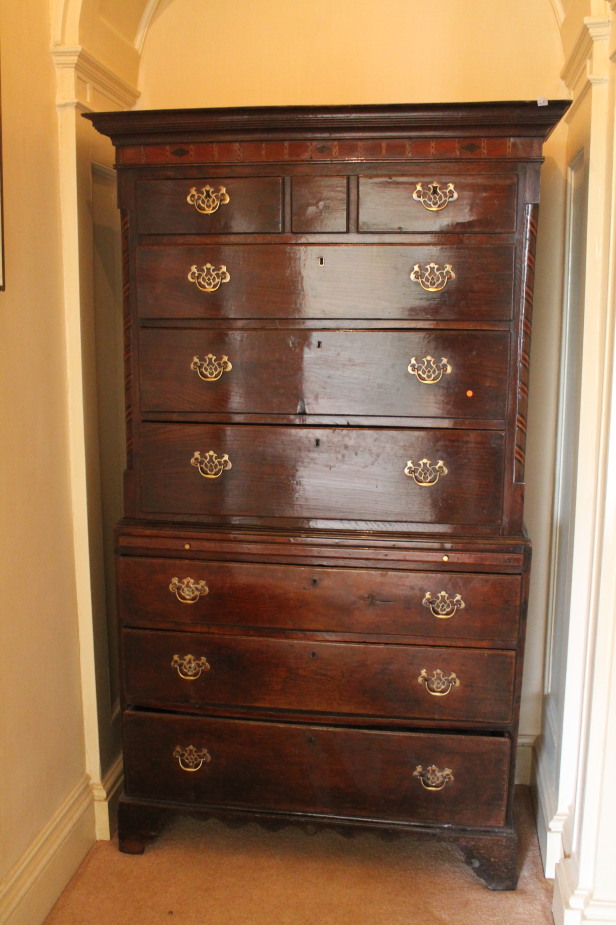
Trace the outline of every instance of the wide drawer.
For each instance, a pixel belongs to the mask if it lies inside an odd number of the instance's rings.
[[[127,796],[247,810],[329,815],[334,817],[451,824],[481,827],[504,825],[506,812],[510,753],[508,738],[395,732],[217,719],[129,711],[124,714],[124,765]]]
[[[318,319],[351,318],[462,320],[507,320],[512,316],[513,246],[469,246],[457,243],[446,246],[402,245],[236,245],[216,246],[205,243],[198,246],[141,246],[136,249],[136,294],[138,314],[144,318],[309,318]]]
[[[359,231],[375,233],[386,232],[421,232],[512,233],[516,229],[517,175],[480,177],[447,171],[442,168],[431,175],[366,177],[359,177]]]
[[[144,513],[215,517],[288,518],[436,524],[497,525],[502,515],[504,437],[501,432],[477,431],[377,429],[145,423],[140,430],[141,509]]]
[[[507,385],[509,358],[509,335],[505,332],[424,331],[408,332],[304,330],[300,329],[231,331],[145,328],[139,332],[141,411],[308,415],[339,415],[441,417],[451,419],[505,419],[507,412]]]
[[[346,633],[430,637],[445,642],[452,640],[513,647],[517,643],[522,579],[517,575],[348,568],[118,556],[117,563],[120,617],[125,626],[151,626],[154,622],[202,626],[270,628],[323,633]]]
[[[171,180],[139,180],[136,184],[137,231],[144,234],[200,234],[280,232],[282,228],[282,181],[280,177],[242,178],[206,178]]]
[[[124,671],[127,702],[132,705],[207,708],[208,704],[298,712],[462,722],[502,724],[510,722],[515,668],[515,652],[498,650],[324,642],[284,639],[136,630],[123,631]]]

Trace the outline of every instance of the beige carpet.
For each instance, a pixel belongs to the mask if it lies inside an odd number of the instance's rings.
[[[491,892],[474,876],[454,847],[416,842],[410,837],[387,842],[369,834],[348,839],[326,829],[311,837],[291,826],[273,834],[253,824],[231,829],[218,822],[176,817],[142,856],[121,855],[115,842],[97,842],[47,919],[45,925],[281,925],[518,925],[552,925],[551,906],[552,884],[543,877],[527,788],[519,788],[517,803],[520,824],[522,868],[517,892]]]

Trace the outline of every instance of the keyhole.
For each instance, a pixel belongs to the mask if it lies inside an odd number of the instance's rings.
[[[315,651],[312,651],[311,653],[311,657],[312,659],[316,659],[317,655]]]
[[[320,440],[318,437],[315,441],[315,447],[319,447],[320,445]]]
[[[324,266],[324,257],[319,257],[319,266]]]

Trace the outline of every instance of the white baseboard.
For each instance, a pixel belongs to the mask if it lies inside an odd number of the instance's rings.
[[[44,920],[87,853],[95,841],[93,797],[88,777],[84,777],[36,838],[22,857],[0,884],[0,921],[6,925],[40,925]]]
[[[579,879],[577,868],[572,858],[565,858],[557,865],[556,872],[552,912],[554,917],[555,925],[616,925],[616,901],[602,901],[593,898],[590,891],[575,887]]]
[[[123,766],[122,755],[120,754],[98,786],[92,786],[92,791],[94,796],[95,832],[97,840],[109,840],[116,831],[117,805],[123,786]]]
[[[556,866],[565,854],[565,830],[570,823],[569,812],[563,813],[558,811],[558,795],[549,774],[550,768],[539,743],[535,756],[535,760],[532,770],[531,786],[534,795],[537,817],[537,830],[545,876],[552,880],[555,876]]]
[[[517,745],[516,762],[515,783],[529,786],[531,782],[533,764],[534,760],[534,749],[536,740],[536,736],[532,735],[519,735]]]

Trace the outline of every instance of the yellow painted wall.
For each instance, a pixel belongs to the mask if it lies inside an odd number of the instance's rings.
[[[55,78],[50,52],[49,0],[29,0],[26,5],[0,0],[1,32],[4,226],[6,291],[0,293],[0,525],[0,563],[2,595],[0,622],[0,860],[0,898],[3,882],[70,795],[83,782],[84,757],[68,444],[66,345],[63,305]]]
[[[159,0],[144,46],[139,82],[142,94],[137,108],[198,106],[423,102],[513,99],[561,96],[564,90],[559,80],[561,49],[557,23],[550,0],[517,0],[503,3],[492,0],[261,0]]]
[[[559,75],[564,61],[553,0],[517,0],[513,3],[472,0],[310,0],[160,0],[143,46],[137,109],[245,105],[390,103],[552,98],[568,97]],[[527,453],[527,527],[535,545],[520,733],[535,737],[541,730],[545,624],[547,601],[560,327],[566,129],[560,127],[546,145],[538,251]],[[567,0],[572,6],[591,0]]]

